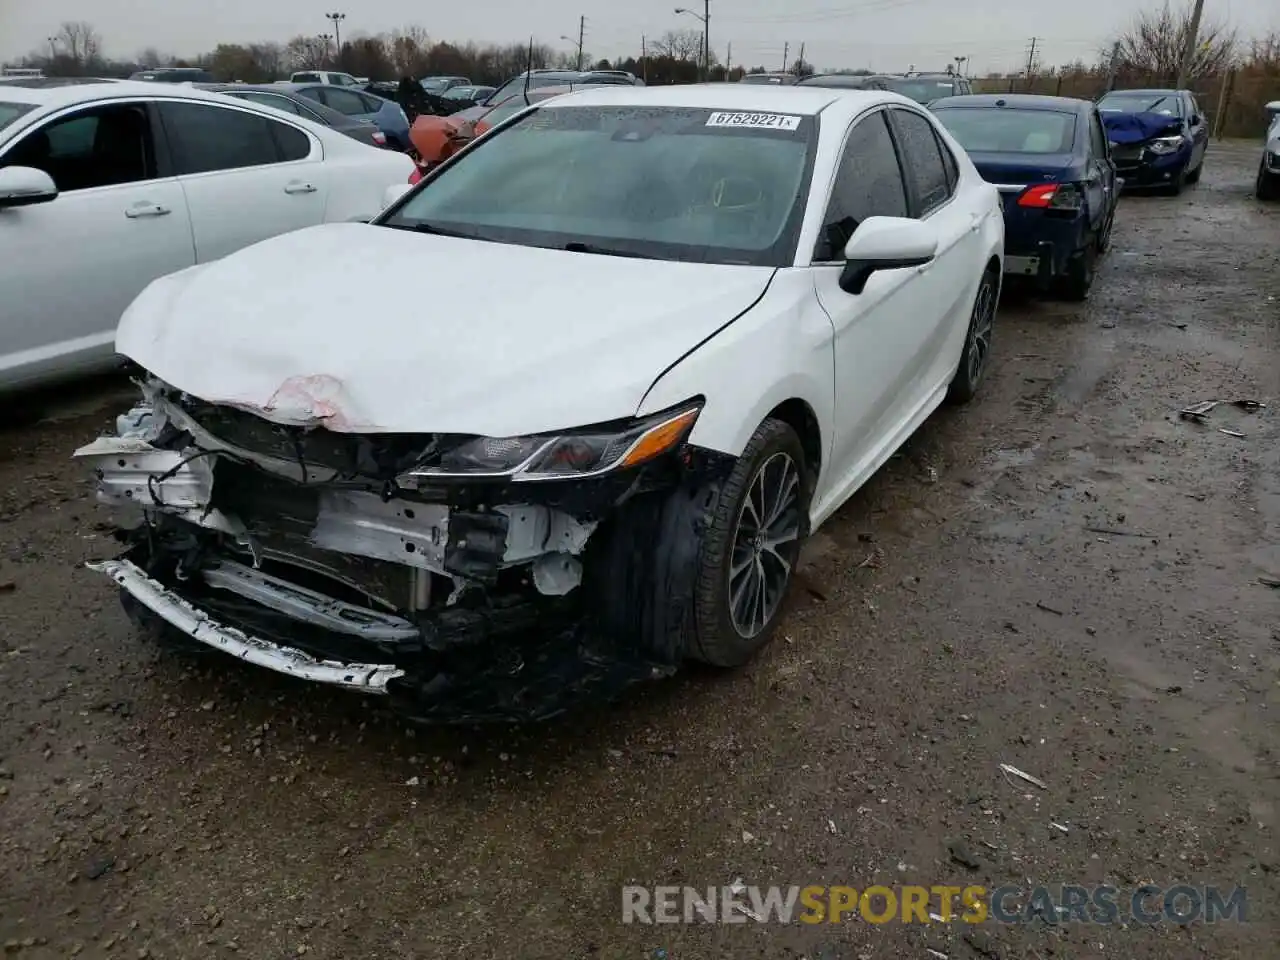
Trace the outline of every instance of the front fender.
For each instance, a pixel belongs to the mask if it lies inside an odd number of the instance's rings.
[[[779,269],[764,297],[752,309],[704,342],[659,376],[640,403],[639,416],[658,412],[701,394],[707,402],[688,440],[695,445],[739,457],[758,426],[776,406],[797,398],[809,406],[818,425],[824,466],[833,432],[834,398],[833,327],[816,303],[808,267]]]

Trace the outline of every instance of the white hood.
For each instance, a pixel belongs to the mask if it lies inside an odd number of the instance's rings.
[[[450,432],[510,436],[585,425],[633,415],[651,384],[668,366],[755,302],[768,284],[773,268],[666,262],[566,252],[427,235],[361,224],[330,224],[281,235],[224,258],[156,281],[127,309],[117,330],[117,350],[166,382],[203,400],[245,408],[280,423],[319,424],[339,432]]]

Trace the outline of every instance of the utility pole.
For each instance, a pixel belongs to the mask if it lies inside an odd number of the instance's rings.
[[[802,42],[797,60],[794,67],[798,71],[804,68],[805,62],[804,58],[805,52],[805,43]]]
[[[323,54],[319,63],[314,65],[317,68],[322,68],[327,65],[329,58],[329,43],[331,38],[329,34],[321,34],[317,37],[323,42]]]
[[[782,62],[782,72],[785,74],[788,60],[789,46],[789,41],[784,41],[784,50]]]
[[[1205,0],[1195,0],[1180,62],[1176,80],[1174,85],[1176,89],[1184,89],[1187,85],[1191,69],[1193,65],[1198,45],[1198,34]]]
[[[727,45],[726,68],[725,66],[726,76],[727,81],[732,68],[732,46],[731,42]]]
[[[346,19],[345,13],[337,12],[325,13],[325,17],[333,23],[334,31],[336,61],[341,67],[342,48],[340,36],[340,22]]]
[[[1028,90],[1030,90],[1033,70],[1035,65],[1035,59],[1036,49],[1039,38],[1033,36],[1030,40],[1030,46],[1025,73]]]
[[[708,81],[712,76],[712,0],[703,0],[703,80]]]
[[[642,80],[647,86],[647,39],[645,35],[642,35],[642,54],[641,58]]]
[[[582,61],[583,59],[583,48],[585,33],[585,17],[583,14],[580,18],[579,33],[577,47],[577,70],[581,71],[583,67]]]
[[[57,38],[52,36],[47,38],[50,50],[50,60],[56,59],[57,55]]]
[[[1106,92],[1111,92],[1114,88],[1117,74],[1121,44],[1119,40],[1113,44],[1109,65]]]

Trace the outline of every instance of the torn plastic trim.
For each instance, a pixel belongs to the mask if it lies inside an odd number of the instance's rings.
[[[150,577],[129,560],[116,559],[85,564],[89,569],[105,574],[133,598],[188,637],[246,662],[296,678],[374,694],[386,694],[388,681],[404,676],[405,671],[391,664],[342,663],[317,659],[300,650],[269,642],[218,622]]]

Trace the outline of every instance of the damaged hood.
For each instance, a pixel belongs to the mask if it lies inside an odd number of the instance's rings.
[[[1135,113],[1101,110],[1100,115],[1111,143],[1132,144],[1143,142],[1161,136],[1171,136],[1182,132],[1183,124],[1181,120],[1175,117],[1155,112],[1139,112]]]
[[[664,370],[759,300],[774,271],[771,267],[715,265],[613,257],[419,234],[363,224],[328,224],[269,239],[212,263],[154,281],[124,313],[117,332],[116,350],[178,389],[209,402],[239,407],[278,423],[322,426],[338,432],[439,432],[510,436],[592,424],[634,415],[648,388]]]

